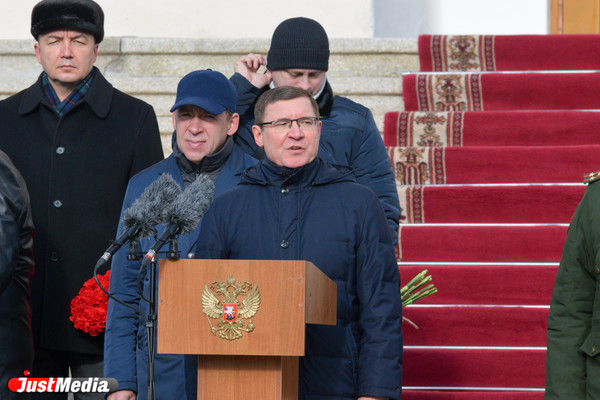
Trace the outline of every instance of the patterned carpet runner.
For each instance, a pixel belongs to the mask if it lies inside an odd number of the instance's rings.
[[[556,183],[569,182],[580,183],[584,173],[594,171],[600,166],[600,145],[582,145],[578,146],[505,146],[483,147],[474,146],[462,147],[392,147],[388,149],[397,183],[401,185],[412,184],[483,183]]]
[[[423,35],[419,39],[420,72],[403,75],[404,110],[387,113],[384,120],[384,140],[391,158],[403,211],[400,229],[399,269],[403,283],[427,268],[439,292],[405,309],[405,314],[418,328],[404,322],[405,346],[403,400],[542,400],[544,396],[547,316],[555,278],[570,219],[586,188],[581,182],[583,175],[600,169],[600,35],[450,36]]]
[[[564,110],[518,111],[460,112],[445,111],[409,112],[389,112],[384,115],[384,142],[386,146],[440,146],[444,147],[463,146],[504,146],[508,144],[519,146],[535,145],[540,146],[580,145],[600,142],[600,111]]]
[[[403,97],[406,111],[469,111],[522,110],[600,109],[600,71],[592,72],[546,72],[542,73],[528,72],[515,73],[509,72],[465,73],[429,73],[407,74],[403,75]]]
[[[557,34],[555,35],[504,35],[500,36],[488,35],[420,35],[418,41],[420,71],[515,71],[538,70],[587,70],[600,69],[600,35],[594,34]]]

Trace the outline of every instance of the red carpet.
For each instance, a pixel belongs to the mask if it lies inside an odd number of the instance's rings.
[[[420,71],[514,71],[537,70],[589,70],[600,69],[600,35],[588,34],[569,35],[563,34],[553,35],[467,35],[461,36],[439,35],[421,35],[418,40]]]
[[[537,391],[515,391],[511,390],[505,391],[485,391],[479,390],[459,391],[415,390],[402,390],[402,400],[480,400],[484,399],[489,400],[543,400],[544,393]]]
[[[573,184],[571,185],[486,185],[482,186],[414,185],[398,185],[398,191],[402,212],[401,223],[485,223],[489,222],[500,223],[569,223],[577,206],[586,188],[584,184]]]
[[[416,303],[420,305],[434,304],[493,305],[549,305],[559,261],[548,264],[535,263],[531,264],[483,264],[475,262],[474,264],[424,263],[416,265],[402,262],[399,266],[402,282],[406,283],[421,271],[427,269],[433,280],[438,292]],[[418,344],[411,341],[405,342],[409,345]],[[447,330],[442,330],[442,334],[450,334]],[[412,312],[409,306],[406,312]]]
[[[417,325],[419,330],[404,322],[405,356],[403,366],[403,398],[426,399],[540,399],[544,396],[539,392],[481,390],[481,388],[544,388],[545,344],[549,301],[558,264],[547,264],[421,264],[417,265],[401,263],[398,268],[404,281],[427,267],[439,292],[414,305],[404,308],[404,315]]]
[[[401,259],[405,262],[507,262],[558,262],[562,253],[562,248],[566,238],[567,226],[561,225],[529,225],[525,226],[517,225],[448,225],[411,224],[400,226],[399,237],[401,241]]]
[[[583,175],[600,169],[600,145],[579,146],[526,146],[482,147],[473,146],[465,147],[412,147],[408,148],[398,147],[388,148],[397,183],[402,184],[486,183],[581,183]]]
[[[600,35],[523,35],[519,36],[423,36],[419,38],[421,69],[449,71],[412,73],[403,75],[404,112],[387,112],[384,122],[384,140],[391,158],[403,210],[403,219],[400,228],[399,270],[404,283],[426,268],[439,292],[405,308],[404,315],[419,326],[418,330],[404,322],[405,347],[403,399],[436,400],[520,400],[543,399],[547,314],[569,222],[586,188],[582,183],[583,174],[600,170]]]
[[[451,387],[494,387],[537,388],[544,387],[545,349],[494,349],[434,348],[416,348],[404,347],[403,386],[413,387],[417,386]]]
[[[548,111],[496,111],[476,112],[472,111],[460,112],[441,111],[437,112],[389,112],[384,115],[384,142],[386,146],[503,146],[507,145],[520,146],[536,145],[541,146],[575,145],[600,143],[600,111],[564,110],[550,110]]]
[[[419,329],[405,323],[403,332],[406,346],[508,346],[515,347],[531,346],[546,347],[546,333],[549,308],[468,306],[424,307],[409,306],[404,308],[404,316],[417,325]],[[462,290],[478,290],[474,286],[477,282],[467,281]]]
[[[595,72],[513,73],[499,72],[477,73],[434,73],[404,74],[403,79],[403,97],[406,111],[467,111],[522,110],[581,109],[600,109],[600,71]]]

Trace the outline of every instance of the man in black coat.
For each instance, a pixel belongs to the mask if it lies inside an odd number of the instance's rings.
[[[93,267],[116,233],[122,203],[129,177],[164,158],[156,116],[151,106],[115,89],[94,66],[99,44],[103,38],[103,11],[97,4],[90,0],[43,0],[33,8],[31,33],[36,38],[35,53],[44,70],[35,84],[0,103],[0,148],[8,154],[25,179],[30,195],[34,223],[37,229],[35,252],[36,273],[32,282],[33,322],[35,354],[32,376],[68,376],[69,367],[73,376],[102,376],[103,335],[93,337],[74,328],[70,320],[70,302],[78,293],[84,282],[93,277]]]
[[[23,395],[9,391],[7,384],[10,379],[22,376],[24,370],[30,369],[33,359],[33,347],[31,329],[31,303],[29,291],[31,279],[34,271],[33,250],[33,241],[34,231],[27,189],[23,179],[6,154],[0,151],[0,341],[2,348],[0,355],[0,398],[5,400],[24,399]]]

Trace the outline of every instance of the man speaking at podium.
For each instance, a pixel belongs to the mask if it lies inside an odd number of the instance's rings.
[[[357,184],[351,168],[343,166],[331,166],[317,156],[321,126],[317,104],[307,91],[292,87],[279,87],[266,91],[259,99],[255,108],[255,124],[252,129],[257,145],[264,148],[266,157],[259,164],[246,170],[238,186],[216,198],[204,217],[198,241],[197,257],[211,259],[243,259],[306,260],[313,263],[337,284],[337,322],[336,326],[306,325],[306,355],[300,358],[299,400],[356,399],[401,399],[402,345],[400,284],[394,248],[383,210],[375,194],[367,187]]]

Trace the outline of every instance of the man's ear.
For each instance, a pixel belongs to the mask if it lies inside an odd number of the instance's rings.
[[[260,147],[263,147],[264,145],[263,141],[261,128],[257,125],[253,125],[252,128],[253,133],[256,144]]]
[[[239,124],[239,114],[235,113],[233,113],[228,122],[228,128],[227,135],[231,136],[232,135],[238,130]]]
[[[41,64],[41,58],[40,51],[40,47],[38,42],[37,41],[34,45],[34,50],[39,64]]]
[[[172,121],[173,129],[176,130],[176,114],[177,110],[174,110],[172,113]]]

